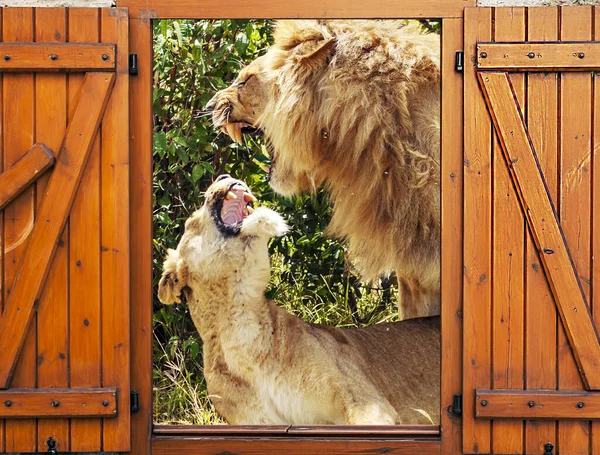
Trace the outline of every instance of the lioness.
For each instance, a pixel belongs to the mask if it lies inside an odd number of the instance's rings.
[[[440,341],[439,318],[423,318],[395,323],[379,324],[362,329],[342,329],[306,323],[265,298],[264,291],[269,279],[270,269],[267,243],[270,238],[285,233],[287,226],[279,214],[264,207],[253,209],[254,197],[244,183],[222,175],[207,191],[204,205],[187,220],[184,234],[176,250],[169,250],[159,285],[159,299],[166,304],[179,302],[181,293],[186,295],[191,315],[203,341],[204,371],[209,393],[217,411],[231,424],[372,424],[439,423]]]
[[[270,185],[282,195],[293,195],[325,185],[333,203],[333,215],[328,229],[330,233],[349,240],[350,255],[365,280],[396,269],[399,279],[400,318],[439,314],[440,292],[440,203],[439,180],[440,134],[439,119],[440,103],[439,36],[421,33],[417,28],[398,21],[338,21],[297,20],[277,22],[273,44],[266,53],[244,68],[231,86],[217,93],[205,108],[212,113],[214,124],[240,143],[244,134],[264,134],[272,148]]]

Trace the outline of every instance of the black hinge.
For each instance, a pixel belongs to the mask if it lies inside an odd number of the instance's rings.
[[[139,395],[137,391],[131,391],[130,394],[130,410],[132,413],[140,411],[139,410]]]
[[[549,443],[546,443],[544,447],[544,455],[553,455],[553,448],[554,448],[553,444]]]
[[[455,394],[453,397],[453,402],[451,410],[452,410],[452,414],[456,416],[461,416],[462,414],[462,394]]]
[[[138,58],[137,54],[130,54],[129,57],[129,74],[132,75],[138,75]]]
[[[46,452],[53,454],[57,454],[56,443],[56,442],[53,437],[49,437],[46,443],[48,446],[48,451]]]
[[[455,55],[455,71],[458,72],[463,72],[464,66],[464,52],[462,51],[457,51]]]

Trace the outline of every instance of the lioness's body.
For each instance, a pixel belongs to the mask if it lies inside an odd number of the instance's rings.
[[[364,278],[369,279],[396,269],[399,278],[400,316],[404,318],[440,314],[440,95],[439,36],[422,32],[399,21],[329,20],[278,21],[273,46],[263,55],[244,68],[231,86],[217,93],[206,108],[213,109],[213,122],[237,140],[255,127],[263,132],[272,148],[271,185],[277,192],[288,196],[325,187],[330,195],[334,210],[327,232],[348,240],[349,254]]]
[[[176,301],[185,287],[191,315],[204,343],[204,371],[210,396],[218,412],[231,424],[382,424],[439,422],[440,341],[439,318],[426,318],[373,326],[362,329],[340,329],[306,323],[265,298],[263,293],[269,278],[268,239],[285,231],[285,224],[277,213],[261,207],[242,222],[240,234],[228,236],[218,230],[209,209],[230,182],[225,180],[215,189],[208,191],[206,204],[187,221],[185,233],[176,251],[170,250],[159,289],[159,296],[164,303]]]

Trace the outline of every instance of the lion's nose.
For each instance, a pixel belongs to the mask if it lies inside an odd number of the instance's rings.
[[[212,98],[206,105],[204,109],[206,113],[207,112],[213,112],[217,104],[217,102],[215,98]]]
[[[215,181],[216,182],[218,182],[227,178],[230,178],[230,175],[228,174],[223,174],[219,176],[218,176]]]

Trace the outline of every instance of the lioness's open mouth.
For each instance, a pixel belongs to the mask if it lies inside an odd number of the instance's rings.
[[[230,235],[235,235],[239,233],[243,222],[254,210],[254,204],[257,200],[243,184],[239,183],[233,183],[224,196],[217,200],[213,207],[212,215],[219,230],[225,234]]]
[[[252,136],[260,136],[263,134],[260,129],[248,123],[241,121],[238,122],[226,123],[220,126],[220,130],[232,138],[236,143],[242,144],[243,136],[245,134]]]

